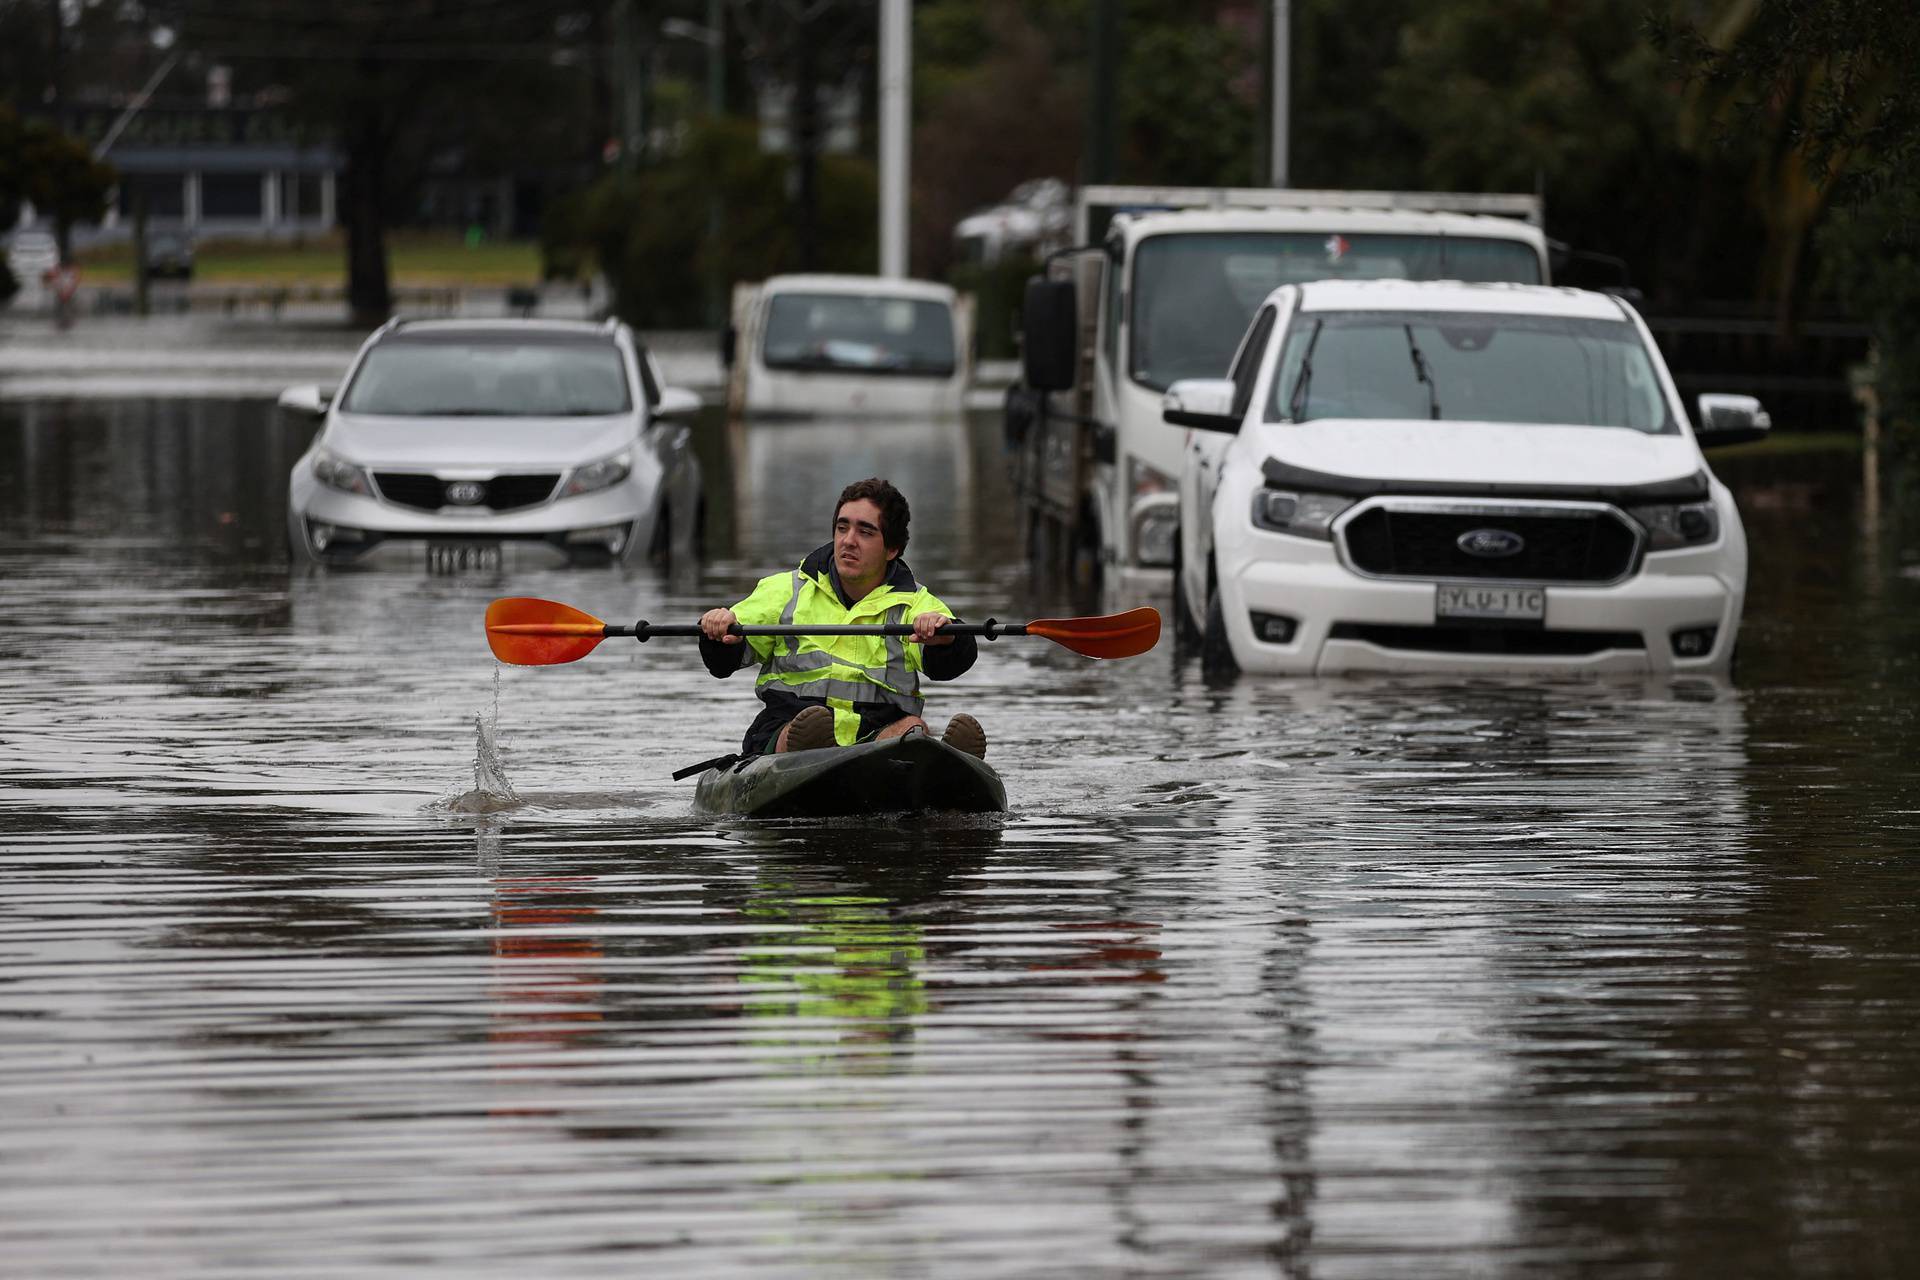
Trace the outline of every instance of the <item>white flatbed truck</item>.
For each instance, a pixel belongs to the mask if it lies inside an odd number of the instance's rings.
[[[1168,585],[1177,550],[1178,490],[1185,433],[1162,422],[1162,394],[1177,379],[1223,376],[1257,306],[1278,285],[1327,278],[1392,278],[1549,283],[1551,262],[1541,199],[1534,195],[1088,185],[1076,197],[1076,247],[1052,256],[1046,275],[1030,282],[1023,317],[1022,378],[1006,397],[1006,433],[1031,552],[1037,561],[1070,571],[1080,584]]]

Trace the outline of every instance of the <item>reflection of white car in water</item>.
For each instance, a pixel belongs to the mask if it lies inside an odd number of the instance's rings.
[[[1700,446],[1756,438],[1767,416],[1748,396],[1703,396],[1696,433],[1653,341],[1633,308],[1608,295],[1528,286],[1326,281],[1274,290],[1255,316],[1227,378],[1177,381],[1165,395],[1165,420],[1189,429],[1182,477],[1175,615],[1212,665],[1264,672],[1331,673],[1354,670],[1727,671],[1737,635],[1747,574],[1745,533],[1729,492],[1707,469]]]
[[[742,286],[736,293],[729,354],[733,361],[728,402],[732,411],[756,416],[878,414],[914,416],[959,412],[970,371],[970,310],[950,287],[921,281],[838,275],[773,276],[761,286]]]
[[[794,560],[827,538],[835,495],[849,483],[872,475],[887,478],[907,496],[911,511],[909,562],[917,569],[960,560],[975,531],[976,501],[971,438],[965,418],[951,416],[870,421],[818,419],[801,422],[735,421],[727,427],[734,472],[739,488],[734,510],[737,533],[734,553],[750,566]]]
[[[291,388],[279,398],[282,408],[323,419],[323,427],[290,475],[289,546],[294,565],[425,559],[430,567],[490,567],[507,556],[534,563],[630,563],[645,555],[693,545],[701,515],[701,474],[682,418],[699,408],[693,393],[661,385],[656,364],[624,325],[532,320],[391,322],[367,339],[331,403],[313,386]]]

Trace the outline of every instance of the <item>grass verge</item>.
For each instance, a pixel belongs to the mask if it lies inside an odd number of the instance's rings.
[[[471,247],[456,233],[397,232],[388,236],[389,271],[393,285],[418,287],[499,286],[540,282],[540,249],[534,241],[484,241]],[[337,288],[345,287],[345,245],[340,234],[280,243],[212,239],[195,244],[194,284]],[[82,252],[80,262],[83,281],[92,284],[131,284],[133,273],[132,245],[123,243]]]

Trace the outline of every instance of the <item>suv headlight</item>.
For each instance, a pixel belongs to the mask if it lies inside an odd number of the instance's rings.
[[[575,469],[562,491],[562,496],[571,496],[599,491],[614,486],[627,478],[632,468],[632,454],[624,450],[620,453]]]
[[[312,465],[312,471],[316,479],[322,484],[343,492],[370,496],[372,492],[371,480],[364,469],[323,450],[316,453]]]
[[[1719,522],[1717,512],[1711,502],[1654,505],[1629,508],[1627,513],[1644,527],[1649,535],[1648,551],[1660,551],[1711,543],[1719,538]]]
[[[1331,542],[1331,525],[1338,516],[1354,504],[1354,498],[1338,495],[1262,488],[1254,492],[1251,517],[1254,525],[1264,530]]]

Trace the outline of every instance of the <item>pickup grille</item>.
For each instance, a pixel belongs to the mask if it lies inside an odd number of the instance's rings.
[[[483,483],[485,494],[481,502],[469,506],[483,506],[497,512],[538,505],[550,499],[559,478],[558,473],[500,475]],[[374,479],[382,497],[391,502],[419,510],[436,511],[447,505],[445,493],[449,482],[431,474],[375,472]]]
[[[1621,515],[1608,508],[1541,508],[1530,512],[1518,507],[1443,509],[1425,503],[1400,507],[1389,501],[1364,509],[1346,524],[1342,536],[1349,561],[1359,571],[1376,576],[1553,582],[1608,583],[1627,577],[1637,565],[1641,533]],[[1516,553],[1497,557],[1471,555],[1460,547],[1461,536],[1489,528],[1517,536],[1524,543]]]

